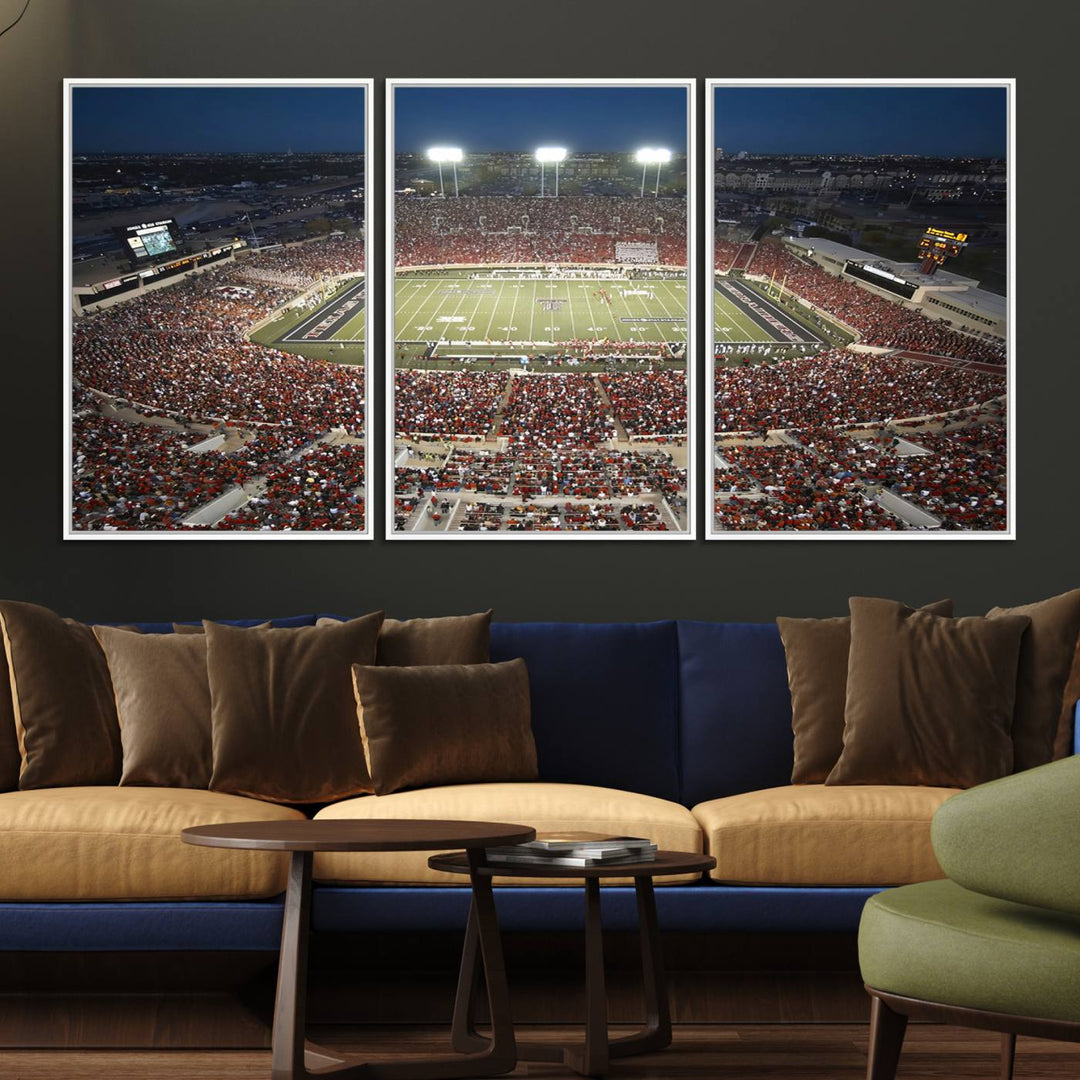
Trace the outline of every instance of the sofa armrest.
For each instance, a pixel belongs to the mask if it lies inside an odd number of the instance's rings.
[[[1080,755],[981,785],[948,799],[934,815],[931,834],[934,851],[947,876],[961,886],[993,897],[1080,915]]]

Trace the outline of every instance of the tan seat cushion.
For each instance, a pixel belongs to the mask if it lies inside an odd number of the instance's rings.
[[[854,786],[796,785],[746,793],[701,803],[692,810],[704,833],[705,850],[718,861],[710,877],[728,883],[794,886],[882,886],[906,884],[943,877],[930,843],[930,823],[935,810],[958,789],[908,786]]]
[[[139,787],[74,787],[0,793],[0,901],[187,900],[271,898],[285,889],[288,857],[269,852],[219,850],[183,844],[178,833],[188,826],[226,822],[303,819],[304,815],[293,809],[236,796],[199,790]]]
[[[516,782],[446,786],[347,800],[325,808],[316,815],[316,820],[356,818],[438,818],[458,820],[485,820],[533,826],[538,832],[584,831],[647,837],[663,848],[697,853],[702,850],[701,830],[688,808],[651,796],[592,786],[534,782]],[[439,885],[465,885],[467,878],[427,869],[428,852],[392,853],[322,853],[315,856],[314,873],[316,881],[331,883],[383,883]],[[532,886],[581,884],[567,879],[516,879],[496,877],[495,884]],[[657,885],[696,879],[697,875],[657,879]],[[626,879],[605,880],[605,884],[626,883]]]

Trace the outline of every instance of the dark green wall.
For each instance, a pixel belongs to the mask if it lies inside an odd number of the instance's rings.
[[[683,0],[173,0],[33,0],[24,21],[0,41],[0,317],[9,321],[0,338],[0,596],[39,601],[76,617],[111,619],[281,614],[319,609],[355,613],[381,606],[399,617],[493,607],[503,619],[616,620],[679,617],[760,621],[791,614],[842,613],[850,593],[886,594],[918,603],[951,594],[963,613],[1042,597],[1078,585],[1077,400],[1080,396],[1075,285],[1076,176],[1074,37],[1048,4],[1014,5],[994,0],[933,5],[797,0],[737,4]],[[61,78],[68,77],[680,76],[700,77],[1018,77],[1018,539],[1014,542],[586,542],[444,543],[61,541]],[[374,519],[381,529],[383,454],[376,446]],[[376,202],[374,256],[381,266],[383,218]],[[383,90],[378,86],[375,146],[381,146]],[[16,0],[0,0],[0,19],[18,12]],[[375,402],[383,401],[384,379],[378,371]],[[371,331],[382,341],[380,305]]]

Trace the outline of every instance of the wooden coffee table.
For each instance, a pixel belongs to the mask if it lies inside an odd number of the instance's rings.
[[[280,954],[272,1040],[271,1080],[303,1080],[328,1075],[355,1080],[452,1080],[459,1078],[498,1076],[513,1070],[517,1060],[502,951],[490,875],[482,871],[484,847],[526,842],[536,837],[533,829],[522,825],[476,821],[375,819],[361,820],[254,822],[202,826],[185,829],[180,835],[185,842],[212,847],[291,852]],[[444,851],[465,847],[461,872],[469,874],[473,891],[469,927],[474,950],[478,939],[492,1020],[492,1036],[473,1052],[390,1063],[364,1063],[352,1057],[334,1055],[305,1042],[308,945],[313,852]]]
[[[607,1072],[610,1059],[659,1050],[671,1043],[670,1009],[662,959],[653,882],[654,877],[709,871],[716,863],[711,856],[671,851],[657,851],[654,861],[582,868],[532,865],[478,864],[473,853],[441,854],[427,860],[432,869],[459,874],[469,873],[474,883],[474,897],[469,919],[453,1019],[452,1046],[460,1052],[476,1053],[492,1044],[475,1029],[475,1004],[480,975],[477,953],[483,950],[483,929],[475,884],[476,878],[559,878],[583,880],[585,888],[586,1015],[584,1045],[563,1047],[518,1042],[518,1056],[521,1060],[562,1062],[579,1074],[598,1077]],[[600,892],[601,878],[634,878],[637,903],[647,1021],[640,1032],[610,1040],[608,1034]]]

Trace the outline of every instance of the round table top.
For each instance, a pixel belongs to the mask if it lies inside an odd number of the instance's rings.
[[[581,867],[530,864],[486,864],[478,869],[484,875],[506,877],[543,878],[651,877],[708,871],[717,865],[712,856],[686,852],[660,850],[655,853],[655,858],[649,861]],[[468,857],[462,853],[433,855],[427,862],[431,869],[460,874],[470,873]]]
[[[527,842],[535,839],[535,829],[523,825],[478,821],[412,819],[337,819],[322,821],[303,820],[226,823],[185,828],[180,835],[185,842],[208,847],[290,851],[398,851],[472,849]]]

